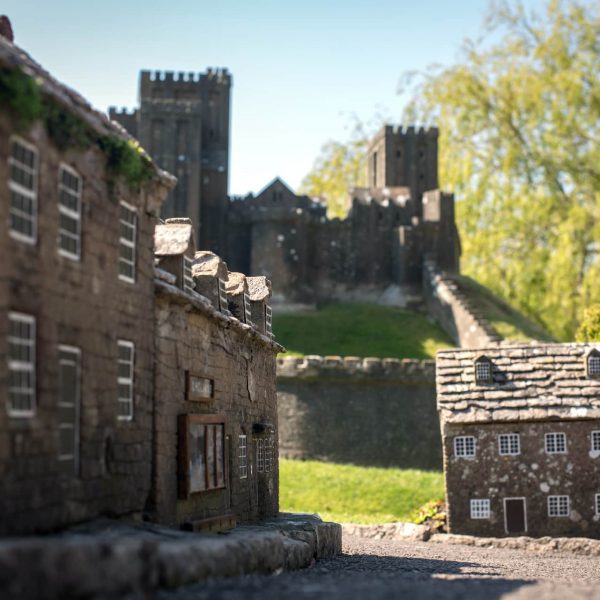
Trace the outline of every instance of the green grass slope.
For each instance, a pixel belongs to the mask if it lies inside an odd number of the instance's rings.
[[[551,335],[542,327],[526,317],[497,296],[488,289],[469,277],[461,276],[456,278],[456,282],[460,288],[470,300],[474,306],[478,307],[482,314],[502,338],[507,340],[524,341],[536,340],[549,342],[554,341]]]
[[[273,328],[277,341],[287,348],[288,355],[309,355],[307,354],[409,358],[421,359],[434,357],[437,350],[454,346],[451,340],[437,325],[422,314],[393,307],[370,304],[328,304],[310,312],[273,314]]]
[[[280,459],[280,510],[288,512],[307,512],[320,514],[323,519],[349,523],[370,524],[410,520],[411,513],[430,500],[442,500],[444,496],[443,476],[441,472],[361,467],[309,461],[296,461]]]

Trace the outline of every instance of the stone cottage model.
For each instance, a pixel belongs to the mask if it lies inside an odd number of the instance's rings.
[[[278,508],[278,475],[275,356],[281,347],[274,343],[268,326],[270,282],[236,275],[237,288],[227,297],[228,273],[225,263],[211,252],[197,252],[190,220],[175,219],[159,224],[158,212],[175,179],[158,168],[127,133],[53,78],[19,48],[0,37],[0,201],[0,392],[4,400],[0,412],[0,535],[48,531],[101,516],[142,518],[195,530],[227,528],[236,522],[276,515]],[[234,317],[228,309],[240,301],[239,287],[244,310]],[[37,116],[20,110],[24,106],[42,106]],[[18,104],[9,90],[21,91]]]
[[[274,516],[278,511],[277,414],[275,380],[275,355],[281,348],[256,327],[245,276],[238,273],[228,273],[225,263],[213,253],[195,251],[187,244],[179,244],[181,238],[192,240],[190,223],[190,236],[181,236],[182,220],[174,219],[156,227],[155,253],[160,256],[170,255],[170,261],[157,270],[155,315],[156,319],[155,404],[154,438],[155,442],[155,475],[151,505],[154,520],[164,523],[194,529],[219,529],[244,521]],[[265,311],[270,297],[267,293],[254,307],[257,321]],[[179,273],[185,272],[189,263],[189,274],[178,280]],[[180,252],[178,262],[172,252],[176,246]],[[227,288],[226,300],[222,299],[220,292]],[[200,295],[195,289],[205,290],[206,296]],[[194,259],[188,263],[190,250]]]
[[[150,490],[153,410],[152,375],[154,360],[154,285],[152,243],[155,219],[161,203],[176,181],[135,150],[132,139],[104,115],[92,109],[83,98],[54,79],[18,47],[0,37],[0,169],[0,385],[2,400],[0,411],[0,534],[48,530],[103,514],[114,515],[141,512]],[[106,148],[137,155],[147,180],[140,185],[118,172],[118,165],[111,166]],[[30,122],[18,112],[20,106],[42,100],[45,113]],[[10,89],[21,89],[20,105],[11,105]]]
[[[600,351],[591,344],[545,344],[521,346],[498,346],[477,350],[444,350],[437,354],[437,402],[442,432],[449,529],[454,533],[493,536],[511,535],[600,537]]]

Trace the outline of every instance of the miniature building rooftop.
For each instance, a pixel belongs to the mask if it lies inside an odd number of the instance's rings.
[[[226,263],[217,255],[209,251],[198,251],[195,255],[194,262],[192,269],[192,273],[193,277],[204,276],[218,277],[222,279],[227,279],[227,270]]]
[[[191,219],[183,218],[178,218],[174,219],[167,219],[164,224],[160,224],[155,227],[154,242],[154,254],[158,256],[166,256],[179,255],[185,253],[191,242],[193,234],[193,228]]]
[[[588,344],[537,344],[522,346],[499,346],[474,350],[448,350],[437,352],[438,409],[443,423],[470,423],[524,421],[556,419],[600,419],[600,381],[587,374],[587,356],[596,347]],[[475,362],[483,355],[490,360],[492,371],[491,383],[481,384],[476,382]]]
[[[244,293],[245,289],[246,276],[242,273],[236,272],[228,272],[228,279],[226,285],[226,290],[229,295],[235,296]]]
[[[41,92],[53,100],[64,109],[74,114],[98,134],[115,136],[127,141],[134,140],[120,125],[110,120],[107,115],[95,109],[78,93],[57,80],[23,50],[0,35],[0,65],[9,69],[18,69],[35,80]],[[146,157],[152,165],[157,179],[170,187],[174,186],[176,179],[172,176],[158,167],[146,153]]]
[[[247,277],[246,279],[248,287],[249,296],[251,301],[267,301],[271,296],[271,284],[270,280],[263,276],[256,276],[254,277]]]

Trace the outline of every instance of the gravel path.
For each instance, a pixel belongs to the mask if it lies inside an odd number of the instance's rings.
[[[301,571],[265,576],[249,576],[210,582],[158,594],[157,600],[195,600],[218,599],[226,600],[305,599],[321,598],[334,599],[382,599],[406,597],[412,599],[451,599],[460,598],[493,600],[499,598],[543,600],[547,598],[566,600],[585,598],[600,598],[600,558],[562,554],[542,555],[528,554],[523,551],[404,541],[367,539],[344,535],[344,554],[333,559],[321,560],[311,568]]]

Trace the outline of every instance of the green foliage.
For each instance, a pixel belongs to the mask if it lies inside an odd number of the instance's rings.
[[[364,523],[377,523],[407,521],[415,510],[427,501],[434,499],[440,499],[444,496],[443,473],[412,470],[375,468],[306,461],[295,461],[280,459],[280,505],[282,511],[299,512],[317,512],[323,519],[341,522]]]
[[[344,219],[349,208],[349,189],[364,186],[366,182],[366,172],[365,168],[368,138],[362,125],[356,124],[348,141],[344,143],[331,140],[324,145],[311,170],[303,179],[299,192],[312,197],[322,197],[326,202],[330,218],[338,217]]]
[[[0,68],[0,103],[8,107],[15,117],[18,127],[23,127],[42,117],[43,109],[42,95],[38,83],[33,79],[17,69]]]
[[[438,349],[452,347],[453,343],[439,327],[422,314],[393,307],[367,304],[327,304],[312,312],[284,313],[273,314],[273,328],[277,339],[287,350],[289,355],[319,354],[324,355],[343,355],[408,358],[433,358]]]
[[[596,342],[600,341],[600,304],[594,304],[584,310],[582,320],[576,333],[576,341],[581,342]]]
[[[521,5],[497,4],[488,17],[487,43],[466,42],[459,65],[425,72],[406,114],[407,118],[440,125],[440,175],[443,186],[457,192],[457,220],[462,239],[464,271],[540,322],[559,340],[571,339],[584,307],[600,300],[600,261],[598,241],[600,235],[600,8],[598,3],[548,1],[544,15],[528,15]]]
[[[111,176],[122,176],[133,189],[138,189],[145,182],[152,178],[153,172],[151,161],[136,141],[132,140],[127,141],[115,136],[99,136],[81,119],[62,107],[52,99],[43,95],[39,84],[31,77],[19,70],[2,68],[0,72],[0,103],[8,108],[14,116],[18,127],[22,129],[29,128],[36,120],[42,120],[53,143],[61,150],[69,148],[85,148],[95,144],[106,154],[108,171]]]
[[[554,341],[551,335],[539,324],[526,317],[494,294],[488,289],[468,277],[460,276],[456,281],[463,292],[503,339],[517,341]]]
[[[444,532],[446,529],[447,514],[446,509],[446,503],[440,500],[428,502],[412,513],[410,518],[411,522],[418,524],[425,524],[429,526],[430,530],[438,532]]]

